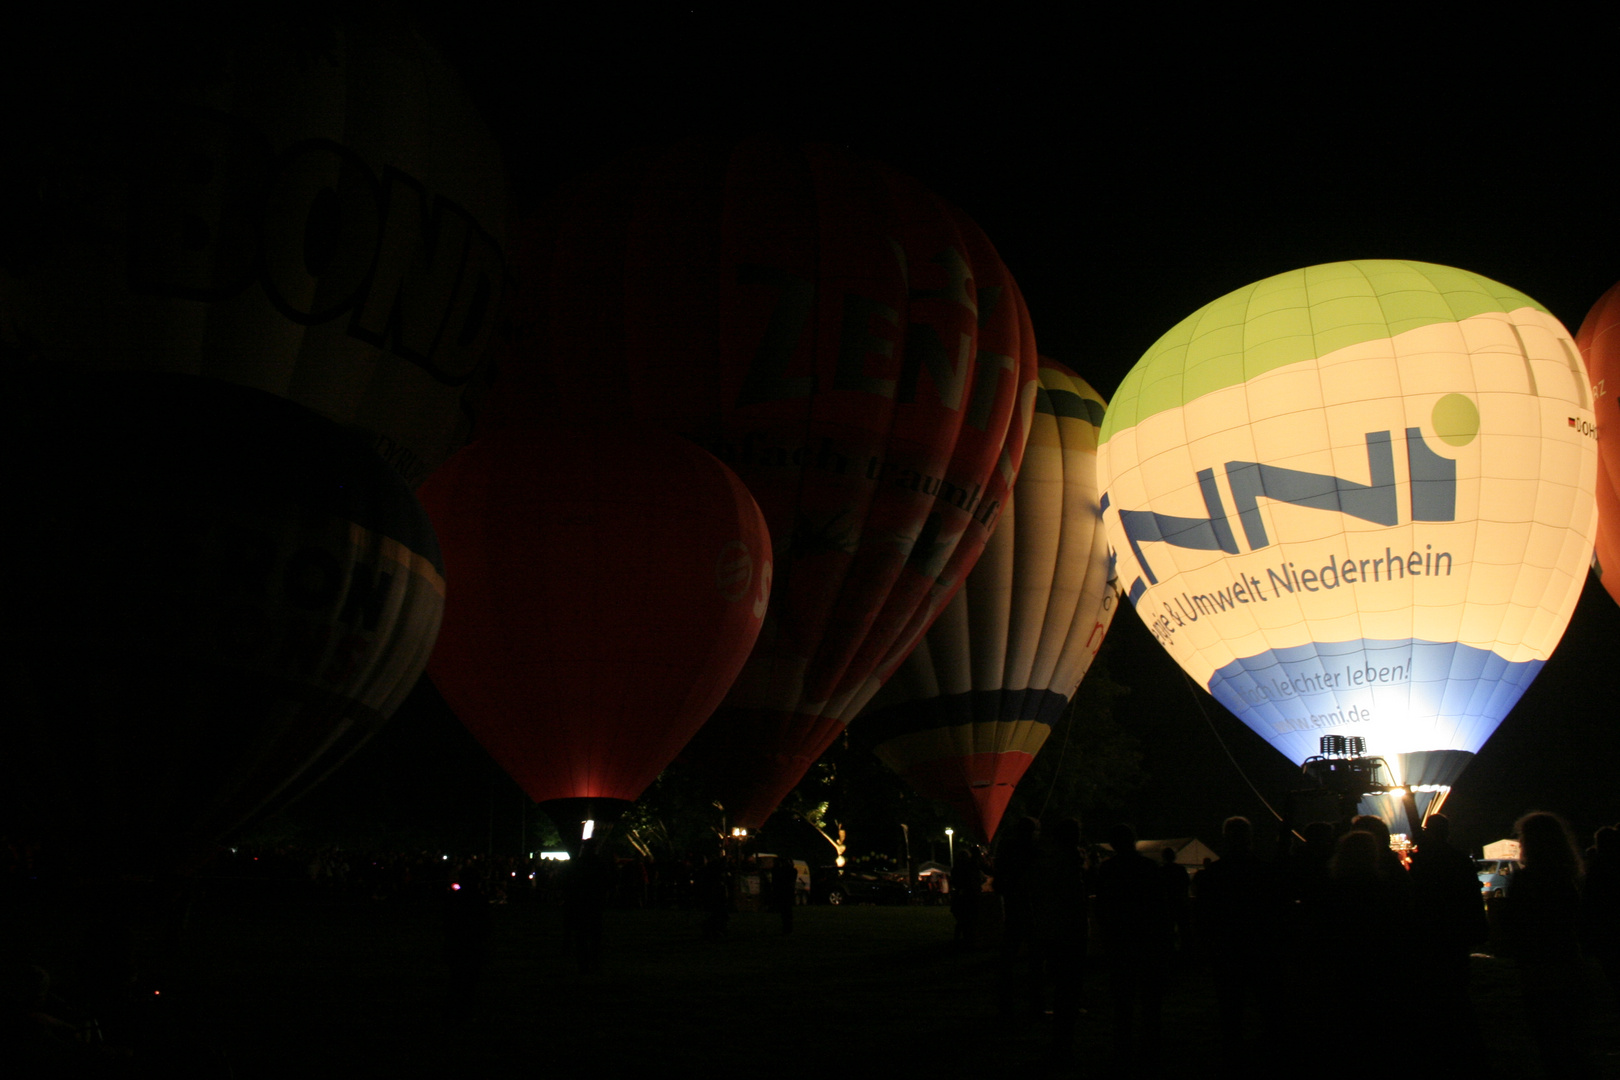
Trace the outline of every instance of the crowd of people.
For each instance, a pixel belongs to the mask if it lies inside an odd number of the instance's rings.
[[[1346,827],[1312,823],[1276,858],[1262,855],[1249,819],[1233,816],[1224,822],[1218,856],[1189,871],[1171,849],[1143,850],[1129,825],[1115,825],[1102,844],[1087,844],[1078,820],[1009,822],[993,854],[969,844],[958,847],[948,893],[961,948],[998,948],[996,998],[1004,1016],[1050,1017],[1051,1053],[1059,1066],[1078,1063],[1081,1020],[1091,1006],[1118,1066],[1151,1073],[1161,1052],[1165,991],[1179,978],[1207,976],[1213,992],[1214,1062],[1227,1072],[1252,1072],[1262,1061],[1308,1062],[1319,1076],[1360,1074],[1375,1063],[1373,1023],[1400,1017],[1400,1061],[1453,1075],[1486,1061],[1489,1046],[1470,1001],[1471,958],[1483,947],[1512,958],[1518,971],[1524,1023],[1549,1077],[1592,1075],[1592,1009],[1620,1005],[1620,830],[1604,827],[1584,855],[1558,816],[1536,812],[1519,820],[1520,865],[1509,895],[1486,906],[1472,859],[1451,843],[1448,820],[1432,814],[1414,848],[1398,853],[1382,820],[1361,816]],[[573,861],[420,852],[383,854],[273,847],[224,852],[208,871],[214,887],[248,896],[375,904],[432,900],[442,907],[450,1011],[470,1007],[488,944],[492,907],[505,903],[561,907],[582,973],[598,969],[604,909],[656,906],[693,910],[703,937],[721,937],[736,906],[737,861],[721,856],[661,859],[610,858],[592,846]],[[4,1044],[100,1069],[113,1068],[142,1041],[123,1033],[144,1032],[148,1057],[164,1054],[152,1006],[139,991],[128,928],[112,921],[88,937],[70,1000],[53,993],[51,972],[28,965],[8,965],[3,978]],[[759,866],[763,893],[790,934],[799,885],[791,859]],[[3,875],[8,891],[29,878],[29,852],[9,849]],[[1606,987],[1587,977],[1594,959]]]
[[[1227,1072],[1249,1072],[1262,1060],[1310,1063],[1317,1074],[1350,1076],[1376,1065],[1372,1032],[1343,1013],[1346,1003],[1367,1002],[1363,1018],[1403,1018],[1400,1061],[1455,1076],[1489,1057],[1469,995],[1471,956],[1484,947],[1513,958],[1519,974],[1524,1020],[1548,1076],[1584,1076],[1591,1067],[1591,1017],[1595,1002],[1620,1003],[1620,832],[1605,826],[1583,856],[1566,824],[1553,813],[1532,813],[1517,823],[1521,865],[1510,896],[1486,905],[1472,859],[1451,843],[1448,819],[1432,814],[1414,849],[1398,854],[1383,820],[1363,815],[1342,829],[1321,821],[1304,829],[1280,858],[1261,857],[1249,819],[1229,817],[1223,827],[1219,856],[1190,873],[1170,849],[1143,852],[1130,825],[1114,826],[1103,845],[1083,845],[1078,821],[1061,821],[1044,833],[1035,818],[1010,823],[993,857],[972,847],[959,856],[953,900],[960,942],[972,945],[983,917],[975,884],[988,878],[1003,915],[999,1000],[1004,1013],[1051,1014],[1053,1056],[1063,1063],[1072,1060],[1088,955],[1100,962],[1115,1061],[1151,1070],[1161,1049],[1162,1001],[1170,981],[1190,969],[1206,970],[1213,986],[1218,1061]],[[1607,987],[1591,986],[1585,956],[1597,959]]]

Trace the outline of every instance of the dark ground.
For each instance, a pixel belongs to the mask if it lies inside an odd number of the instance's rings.
[[[251,1078],[545,1075],[641,1076],[693,1071],[705,1076],[1067,1075],[1044,1068],[1045,1021],[1001,1018],[995,1007],[996,952],[988,947],[964,954],[952,947],[952,918],[945,907],[811,907],[798,909],[795,934],[783,939],[775,915],[740,912],[722,941],[702,941],[696,911],[609,911],[603,972],[581,978],[565,946],[561,910],[536,904],[493,905],[489,960],[467,1017],[447,1016],[444,934],[440,908],[429,900],[382,902],[229,893],[219,886],[199,898],[177,946],[152,929],[137,935],[141,988],[150,1009],[141,1020],[150,1075]],[[1269,1007],[1294,1013],[1322,1033],[1322,1054],[1334,1054],[1372,1019],[1379,1057],[1401,1053],[1404,1005],[1422,1001],[1423,986],[1334,989],[1323,986],[1278,986]],[[1522,1022],[1511,961],[1478,955],[1473,962],[1473,995],[1488,1042],[1474,1059],[1494,1076],[1539,1076]],[[1165,1002],[1165,1072],[1209,1072],[1215,1037],[1209,975],[1195,966],[1179,972]],[[64,997],[73,994],[72,960],[83,923],[68,904],[33,902],[12,911],[2,960],[37,962],[53,970]],[[1109,1057],[1105,982],[1093,965],[1078,1042],[1095,1075],[1137,1075]],[[1597,1076],[1620,1078],[1620,1025],[1612,1010],[1596,1024]],[[1307,1062],[1280,1062],[1282,1075],[1311,1070]]]

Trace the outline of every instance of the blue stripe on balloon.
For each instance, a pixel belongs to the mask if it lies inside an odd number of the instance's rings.
[[[1238,659],[1216,671],[1207,686],[1211,694],[1251,728],[1297,764],[1318,753],[1320,736],[1331,734],[1353,736],[1366,732],[1370,721],[1404,717],[1400,723],[1414,734],[1418,749],[1477,752],[1535,678],[1544,661],[1512,662],[1491,651],[1463,644],[1417,640],[1360,640],[1290,646]]]

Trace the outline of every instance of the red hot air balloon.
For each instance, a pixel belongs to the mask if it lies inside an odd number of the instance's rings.
[[[572,186],[517,244],[514,342],[494,391],[505,422],[549,414],[623,416],[688,435],[735,469],[759,502],[776,543],[776,590],[759,643],[724,704],[688,751],[714,778],[714,789],[736,824],[757,827],[905,657],[970,570],[1001,510],[1023,454],[1037,361],[1028,317],[1015,284],[978,227],[915,182],[829,148],[747,143],[727,149],[688,145],[644,158]]]
[[[44,46],[25,107],[12,107],[8,154],[0,166],[0,345],[15,364],[75,363],[100,369],[157,370],[208,376],[275,393],[360,430],[413,486],[465,441],[503,281],[504,187],[498,149],[447,65],[402,22],[268,19],[212,11],[204,18],[146,19],[130,38],[75,27],[62,33],[72,52]]]
[[[964,587],[858,722],[880,758],[923,795],[949,802],[986,842],[993,837],[1015,787],[1063,713],[1101,645],[1120,599],[1098,507],[1095,449],[1106,402],[1087,384],[1064,366],[1042,358],[1034,419],[1024,462],[1006,512]]]
[[[7,586],[7,616],[21,629],[7,650],[9,707],[0,727],[0,794],[7,822],[54,845],[130,870],[181,859],[303,788],[359,746],[400,704],[421,675],[438,629],[445,589],[431,526],[404,482],[367,445],[363,437],[282,398],[213,380],[158,374],[79,374],[56,368],[11,383],[23,407],[6,433],[8,470],[22,489],[7,527],[11,550],[22,559]]]
[[[1596,490],[1598,513],[1593,569],[1612,598],[1620,604],[1620,282],[1604,293],[1585,318],[1576,336],[1576,342],[1586,366],[1592,387],[1598,441],[1599,465]]]
[[[454,456],[421,490],[421,498],[439,529],[452,590],[430,671],[445,700],[502,767],[553,816],[566,838],[585,819],[612,819],[654,780],[719,703],[753,645],[763,621],[771,583],[770,541],[762,516],[743,484],[711,455],[682,438],[653,430],[548,428],[543,431],[507,432],[478,440]]]

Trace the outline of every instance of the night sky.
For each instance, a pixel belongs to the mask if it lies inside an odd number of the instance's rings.
[[[528,18],[498,7],[428,19],[503,140],[520,208],[540,199],[551,186],[636,147],[694,135],[767,135],[832,142],[909,172],[971,215],[990,236],[1026,294],[1041,351],[1075,368],[1106,396],[1159,334],[1201,305],[1253,280],[1302,266],[1349,258],[1407,258],[1463,267],[1514,286],[1544,303],[1573,330],[1620,271],[1620,224],[1611,156],[1619,90],[1605,47],[1616,27],[1515,24],[1469,27],[1436,21],[1376,20],[1346,8],[1340,22],[1282,25],[1253,14],[1188,15],[1168,8],[1140,17],[1011,17],[984,9],[961,19],[939,7],[885,14],[805,8],[795,20],[699,4],[664,13]],[[1620,645],[1620,609],[1593,583],[1555,657],[1463,779],[1450,804],[1462,839],[1474,845],[1506,834],[1517,814],[1536,806],[1565,811],[1582,831],[1620,817],[1610,672]],[[1108,654],[1118,679],[1134,688],[1121,713],[1144,740],[1151,783],[1133,810],[1145,834],[1214,833],[1227,812],[1266,813],[1221,749],[1216,733],[1268,798],[1292,785],[1297,773],[1208,696],[1194,693],[1133,615],[1121,613]]]

